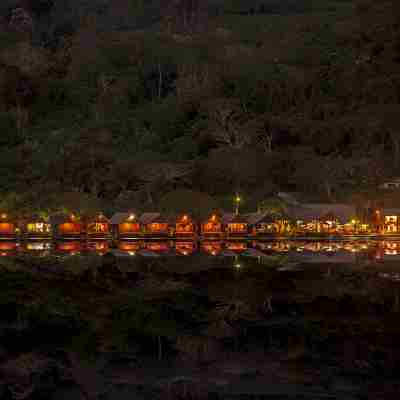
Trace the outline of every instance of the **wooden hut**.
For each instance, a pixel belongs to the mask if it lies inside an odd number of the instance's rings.
[[[238,238],[248,236],[248,222],[246,216],[238,214],[224,214],[222,217],[222,223],[225,228],[226,236],[227,238],[238,237]]]
[[[355,207],[345,204],[328,204],[319,203],[315,204],[305,204],[301,206],[291,206],[288,211],[292,222],[292,233],[299,235],[340,235],[357,233],[361,227],[356,218],[356,212]]]
[[[111,223],[109,219],[102,213],[98,213],[97,215],[91,216],[86,217],[86,223],[85,225],[87,238],[92,240],[96,240],[111,239]]]
[[[196,234],[196,225],[194,221],[191,217],[191,216],[187,214],[182,214],[184,215],[179,215],[175,222],[174,232],[174,236],[179,238],[193,238]]]
[[[2,213],[1,215],[0,213],[0,239],[7,240],[12,239],[16,239],[17,235],[17,225],[15,220],[10,216],[6,213]]]
[[[76,239],[81,238],[84,232],[83,225],[79,217],[73,214],[69,215],[55,215],[50,217],[50,223],[52,227],[54,237],[57,239]]]
[[[268,212],[256,212],[258,213],[247,214],[247,220],[248,224],[251,235],[255,237],[268,236],[274,236],[280,233],[281,229],[281,218],[275,216]]]
[[[223,230],[221,217],[218,213],[214,213],[209,216],[209,217],[206,222],[202,223],[201,226],[201,236],[205,238],[221,238],[223,235]]]
[[[136,239],[142,236],[142,229],[141,224],[138,218],[135,213],[131,212],[125,212],[123,213],[115,213],[111,219],[111,224],[113,228],[113,231],[116,237],[120,239]]]
[[[384,208],[379,211],[379,221],[377,227],[377,231],[382,234],[391,235],[395,235],[400,233],[400,209],[396,208]]]
[[[173,235],[173,229],[171,226],[171,218],[167,216],[160,213],[143,213],[139,219],[143,229],[143,236],[149,238],[155,238],[168,237]]]
[[[25,218],[21,225],[22,238],[30,240],[44,240],[52,238],[52,227],[49,219],[36,214]]]

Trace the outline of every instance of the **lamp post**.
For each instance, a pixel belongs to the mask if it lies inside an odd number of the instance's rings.
[[[241,200],[241,198],[239,194],[236,194],[234,201],[235,203],[235,214],[238,215],[239,213],[239,208]]]

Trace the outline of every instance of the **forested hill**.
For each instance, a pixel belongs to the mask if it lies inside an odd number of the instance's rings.
[[[57,207],[68,205],[64,192],[72,192],[88,201],[112,209],[132,208],[151,209],[165,203],[165,193],[178,191],[176,202],[173,193],[168,195],[168,204],[179,202],[181,189],[203,193],[195,196],[214,206],[230,206],[232,193],[240,191],[250,208],[279,191],[299,191],[323,201],[343,200],[361,193],[370,195],[385,177],[400,175],[399,99],[400,95],[400,8],[397,0],[296,0],[1,0],[0,5],[0,208],[43,208],[51,204]]]

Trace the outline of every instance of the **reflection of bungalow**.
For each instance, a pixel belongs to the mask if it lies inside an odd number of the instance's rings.
[[[101,212],[92,217],[88,217],[86,220],[86,234],[89,239],[107,239],[111,237],[111,225],[110,220],[105,217]]]
[[[83,225],[79,218],[73,214],[68,216],[64,215],[55,215],[50,217],[50,222],[54,233],[56,238],[65,239],[80,238],[83,233]]]
[[[248,246],[246,242],[240,242],[236,241],[230,242],[229,241],[225,243],[225,245],[226,249],[234,252],[238,252],[239,253],[244,251],[247,250]]]
[[[79,253],[83,250],[82,243],[83,242],[77,241],[68,241],[66,242],[58,242],[55,244],[55,248],[56,252],[64,254],[73,255],[75,255]]]
[[[247,236],[248,232],[248,222],[246,217],[242,215],[238,214],[224,214],[222,218],[222,224],[224,225],[227,238],[228,237],[240,237]]]
[[[189,215],[185,214],[183,214],[178,217],[175,222],[175,226],[174,233],[176,237],[192,237],[196,234],[196,229],[195,224],[193,220]]]
[[[143,227],[143,233],[145,237],[165,237],[171,235],[170,222],[171,219],[160,213],[143,213],[139,220]]]
[[[3,212],[0,216],[0,239],[12,239],[16,238],[16,223],[8,214],[4,213]]]
[[[289,207],[289,214],[293,222],[293,230],[295,234],[325,234],[329,235],[336,234],[352,234],[360,232],[365,226],[360,224],[355,218],[356,212],[355,207],[345,204],[304,204],[306,205],[295,207]]]
[[[210,215],[207,221],[201,224],[201,235],[204,237],[221,237],[223,234],[223,230],[222,225],[221,216],[216,213],[212,213],[214,214]]]
[[[168,242],[164,241],[151,241],[149,242],[145,242],[143,248],[146,250],[159,254],[164,254],[169,252],[170,250],[170,245]]]
[[[121,241],[118,243],[118,247],[120,251],[128,253],[130,255],[135,255],[137,251],[139,251],[143,245],[143,243],[139,241]]]
[[[14,241],[10,242],[4,241],[5,242],[0,242],[0,256],[5,257],[15,255],[18,250],[18,243]]]
[[[111,219],[111,224],[117,237],[123,239],[132,239],[140,237],[141,233],[141,225],[137,216],[133,213],[115,213]]]
[[[22,224],[21,230],[24,238],[29,239],[50,239],[52,235],[52,231],[51,226],[49,219],[34,215],[26,219]]]
[[[222,249],[222,243],[224,242],[218,241],[202,241],[201,244],[201,250],[205,253],[209,255],[215,256],[221,253]]]
[[[89,252],[91,252],[95,253],[99,255],[103,255],[109,252],[109,244],[107,241],[101,240],[93,240],[95,241],[90,241],[88,242],[86,247]]]
[[[196,243],[193,241],[176,241],[175,244],[175,250],[178,255],[188,256],[195,252],[196,248]]]

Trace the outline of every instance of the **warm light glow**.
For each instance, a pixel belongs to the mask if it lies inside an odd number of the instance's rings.
[[[235,264],[235,268],[240,269],[241,268],[241,264],[237,263]]]
[[[2,219],[7,219],[7,214],[6,213],[2,213],[1,216]]]
[[[185,214],[182,218],[183,221],[187,221],[188,220],[188,216],[186,215]]]
[[[135,220],[136,217],[135,214],[130,214],[128,218],[129,221]]]
[[[235,200],[237,203],[241,202],[241,198],[238,194],[235,198]]]
[[[214,214],[213,216],[212,214],[211,221],[215,221],[216,219],[216,215]]]

